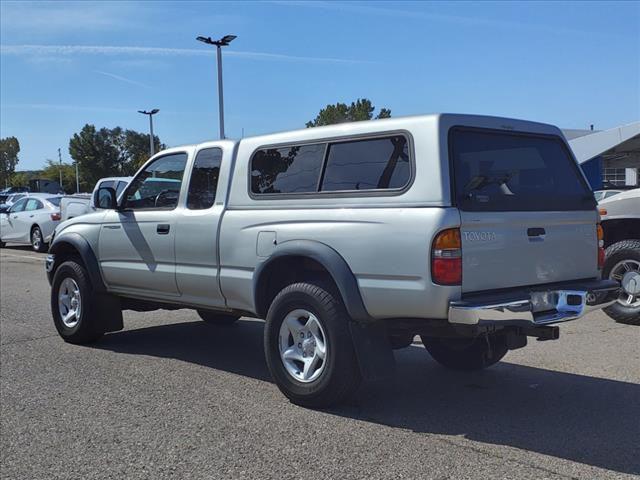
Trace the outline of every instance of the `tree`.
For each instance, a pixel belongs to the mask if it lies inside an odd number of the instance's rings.
[[[18,154],[20,150],[19,140],[15,137],[7,137],[0,140],[0,186],[6,187],[15,171],[16,166],[19,161]]]
[[[40,175],[43,178],[59,181],[60,177],[60,172],[62,169],[62,187],[65,192],[76,192],[75,166],[73,164],[65,163],[61,165],[53,160],[47,159],[46,164]]]
[[[112,176],[131,176],[148,157],[149,136],[133,130],[123,130],[120,126],[112,129],[104,128],[97,130],[94,125],[86,124],[79,133],[74,134],[69,143],[69,152],[71,156],[78,164],[81,182],[83,190],[91,190],[95,184],[100,178]],[[154,142],[156,152],[167,147],[160,142],[158,137],[154,135]]]
[[[306,123],[307,128],[333,124],[348,122],[367,120],[372,120],[375,109],[370,100],[362,98],[357,100],[349,105],[339,102],[333,105],[328,105],[320,111],[314,120]],[[381,108],[379,112],[375,117],[376,119],[387,118],[391,117],[391,110],[386,108]]]

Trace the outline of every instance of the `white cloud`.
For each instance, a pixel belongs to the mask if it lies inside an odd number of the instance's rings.
[[[112,30],[132,26],[132,19],[135,18],[136,5],[130,2],[93,2],[89,1],[77,2],[55,2],[43,1],[41,2],[2,2],[0,20],[3,30],[23,33],[42,34],[62,32],[66,30],[79,31]]]
[[[50,104],[38,103],[16,104],[8,104],[2,103],[0,106],[1,109],[25,109],[48,110],[73,111],[104,112],[114,112],[118,113],[123,112],[133,112],[132,108],[101,107],[97,106],[85,106],[66,104]]]
[[[608,34],[552,25],[530,23],[522,21],[506,20],[485,17],[439,13],[435,11],[405,10],[398,8],[381,7],[371,3],[358,2],[350,3],[335,1],[301,1],[273,0],[269,2],[275,5],[296,7],[313,8],[337,11],[349,14],[359,14],[432,21],[470,26],[480,26],[513,30],[544,31],[550,33],[560,34],[608,36]],[[461,1],[460,6],[465,5]],[[438,5],[434,2],[433,7]]]
[[[78,55],[143,56],[213,56],[213,49],[197,49],[154,47],[125,46],[87,45],[0,45],[0,54],[5,55],[28,56],[73,56]],[[316,63],[366,64],[376,63],[371,61],[325,57],[299,56],[261,52],[239,51],[226,49],[224,55],[228,57],[235,57],[256,60],[285,61]]]
[[[111,73],[97,70],[95,70],[95,73],[123,82],[138,86],[145,88],[151,88],[151,87],[145,84],[125,77]]]

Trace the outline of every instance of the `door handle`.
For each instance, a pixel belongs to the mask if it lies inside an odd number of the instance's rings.
[[[528,228],[527,231],[528,236],[531,237],[544,236],[546,233],[545,229],[540,227],[535,227],[537,228]]]
[[[15,215],[11,218],[17,219],[18,217],[19,216]]]
[[[33,218],[34,216],[35,215],[30,215],[30,218]]]
[[[157,227],[157,232],[158,234],[165,235],[169,233],[170,229],[170,225],[168,224],[158,224]]]

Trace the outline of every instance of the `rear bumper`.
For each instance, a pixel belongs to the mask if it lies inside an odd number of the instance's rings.
[[[618,283],[608,280],[592,280],[588,281],[534,287],[524,290],[505,292],[489,292],[467,295],[460,301],[450,302],[448,320],[451,324],[474,325],[490,324],[531,326],[555,324],[579,318],[591,311],[607,307],[617,300],[620,288]]]

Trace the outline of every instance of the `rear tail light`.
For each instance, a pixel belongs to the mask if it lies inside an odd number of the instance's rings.
[[[52,213],[50,216],[52,221],[57,221],[61,220],[61,215],[58,211],[57,213]]]
[[[604,232],[602,227],[600,223],[598,223],[597,226],[598,251],[598,269],[602,269],[604,266],[605,260],[604,237]]]
[[[462,281],[462,253],[460,232],[458,228],[454,228],[441,231],[434,239],[432,247],[432,258],[431,269],[432,279],[434,283],[442,285],[461,285]]]

